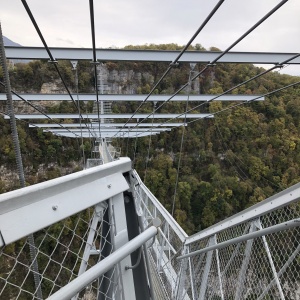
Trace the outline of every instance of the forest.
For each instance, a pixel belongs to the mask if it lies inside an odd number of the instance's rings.
[[[226,110],[235,103],[230,102],[214,101],[209,103],[181,102],[170,102],[160,108],[157,112],[182,113],[197,106],[193,113],[213,113],[223,110],[212,118],[200,119],[156,136],[134,139],[112,140],[113,145],[122,149],[122,156],[128,156],[132,159],[133,165],[147,186],[171,213],[174,204],[174,217],[188,234],[192,234],[242,210],[300,181],[300,136],[299,132],[300,104],[300,86],[297,85],[265,97],[265,101],[251,102]],[[18,121],[18,131],[27,185],[47,180],[82,169],[82,149],[85,153],[85,157],[92,157],[93,141],[62,138],[28,126],[28,122]],[[190,87],[180,92],[187,95],[194,94],[219,94],[263,72],[263,68],[247,64],[217,64],[203,73]],[[45,61],[32,61],[28,63],[17,63],[10,66],[10,77],[12,88],[16,93],[40,92],[43,84],[55,81],[59,83],[59,78],[53,66]],[[168,63],[157,63],[103,62],[109,71],[130,71],[142,73],[141,79],[134,82],[122,82],[123,89],[130,84],[135,87],[135,93],[147,94],[168,67]],[[299,81],[300,77],[281,74],[277,71],[272,71],[233,90],[232,94],[262,95]],[[0,116],[0,167],[16,173],[15,156],[11,138],[9,121]],[[180,62],[161,83],[153,93],[160,94],[172,94],[188,81],[191,69],[189,64]],[[78,88],[80,93],[95,93],[95,80],[90,62],[79,61],[78,70]],[[62,101],[57,103],[41,103],[35,104],[46,113],[65,112],[78,112],[71,101]],[[75,76],[69,61],[59,61],[59,68],[68,87],[75,93]],[[127,46],[126,49],[151,49],[174,50],[183,49],[178,44],[158,45]],[[112,107],[114,112],[134,112],[139,104],[134,102],[123,103],[115,102]],[[6,174],[1,174],[0,193],[13,189],[18,188],[18,180],[9,183],[4,180]],[[28,103],[18,102],[15,111],[33,111],[33,107],[28,107]],[[92,112],[93,103],[83,102],[79,105],[82,111]],[[140,112],[152,113],[153,108],[150,103],[145,103]],[[205,50],[201,45],[197,44],[189,50]],[[205,64],[197,64],[194,73],[204,68]],[[6,110],[4,100],[0,108],[2,115]],[[3,75],[0,69],[0,81],[3,82]],[[218,51],[213,46],[209,51]],[[39,173],[40,167],[45,171]],[[0,91],[5,92],[2,85]],[[63,123],[71,122],[66,119]]]

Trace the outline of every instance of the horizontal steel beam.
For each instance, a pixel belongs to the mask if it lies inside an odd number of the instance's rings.
[[[138,137],[138,138],[147,136],[151,135],[155,135],[161,133],[159,132],[150,132],[152,131],[140,133],[131,132],[125,133],[126,132],[113,133],[115,132],[107,133],[101,133],[101,137],[99,133],[99,132],[94,131],[92,135],[88,133],[83,133],[82,136],[84,138],[134,138]],[[77,138],[81,137],[81,134],[79,133],[74,133],[67,132],[63,133],[52,133],[58,136],[69,137],[73,138]]]
[[[18,94],[23,98],[28,101],[71,101],[70,95],[66,94]],[[148,95],[142,95],[138,94],[134,95],[122,95],[104,94],[100,94],[98,98],[101,101],[144,101]],[[256,98],[261,95],[225,95],[221,96],[213,101],[250,101]],[[189,101],[204,102],[209,101],[218,95],[206,95],[189,95]],[[173,95],[153,95],[146,100],[149,102],[160,102],[167,101]],[[95,94],[78,94],[78,101],[96,101],[97,99]],[[176,95],[169,101],[187,101],[188,95]],[[0,101],[4,101],[7,100],[6,95],[2,93],[0,96]],[[12,95],[13,100],[17,101],[21,99],[15,95]],[[266,99],[263,96],[255,101],[262,101]],[[77,94],[72,94],[73,99],[77,99]]]
[[[261,202],[246,209],[241,212],[230,217],[206,229],[187,238],[186,245],[190,244],[208,237],[218,233],[224,230],[248,221],[254,219],[278,209],[289,204],[299,200],[300,198],[300,183],[299,183],[279,193],[272,196]]]
[[[181,51],[149,50],[131,50],[109,49],[96,49],[96,56],[99,61],[143,61],[172,62],[178,55]],[[229,52],[222,57],[217,63],[240,63],[263,64],[277,64],[293,57],[296,53],[249,52]],[[7,59],[26,59],[30,60],[39,59],[50,59],[45,49],[41,47],[18,47],[6,46],[5,49]],[[84,48],[52,48],[49,49],[56,60],[93,60],[93,53],[92,49]],[[218,57],[222,52],[198,51],[186,51],[181,57],[179,61],[182,62],[198,62],[207,63],[212,61]],[[300,64],[300,57],[299,57],[288,63],[291,64]]]
[[[209,118],[213,118],[212,114],[186,114],[181,115],[182,114],[154,114],[149,117],[149,120],[153,119],[167,119],[176,118],[180,116],[179,119],[183,119],[186,118],[190,119]],[[99,116],[102,119],[128,119],[132,117],[132,114],[103,114]],[[39,114],[17,114],[14,116],[18,119],[49,119],[45,115]],[[53,119],[79,119],[78,114],[48,114],[49,117]],[[98,115],[95,113],[88,114],[82,113],[82,117],[85,119],[98,119]],[[147,118],[150,114],[135,114],[132,119],[142,119]],[[5,115],[3,119],[9,119],[9,116]]]
[[[177,127],[182,126],[185,124],[183,123],[167,123],[162,125],[161,123],[146,123],[141,123],[103,123],[101,124],[101,128],[111,128],[126,127],[124,128],[131,127],[136,127],[140,128],[149,127],[155,127],[155,128],[159,126],[170,127]],[[89,128],[96,129],[94,128],[99,128],[99,123],[64,123],[61,125],[65,128],[86,128],[86,124]],[[30,129],[31,128],[37,128],[35,127],[44,128],[60,128],[62,127],[58,124],[46,123],[35,123],[33,124],[29,124]]]
[[[0,195],[0,246],[14,242],[28,235],[46,227],[96,204],[101,202],[113,196],[123,192],[129,188],[128,183],[122,174],[131,170],[131,162],[129,158],[120,158],[119,160],[82,171],[30,186]]]
[[[83,129],[72,129],[68,130],[64,129],[44,129],[43,132],[62,133],[66,133],[71,131],[79,136],[80,136],[80,132],[89,134],[91,132],[99,133],[99,130],[95,129],[91,130],[85,129],[81,128]],[[145,128],[127,129],[123,129],[117,128],[113,129],[102,129],[100,128],[101,135],[103,133],[112,133],[121,132],[127,134],[125,133],[132,132],[145,132],[149,130]],[[171,131],[172,128],[156,128],[152,130],[150,128],[150,131],[159,133],[162,132],[167,131]]]
[[[100,132],[102,133],[109,132],[125,132],[123,133],[132,132],[142,132],[147,130],[151,130],[153,132],[158,132],[169,131],[172,129],[170,128],[156,128],[152,130],[148,128],[136,128],[132,129],[128,128],[100,128]],[[97,129],[93,129],[89,130],[85,128],[80,128],[82,129],[70,129],[71,132],[78,133],[82,132],[84,133],[95,132],[99,132],[99,128]],[[54,132],[52,133],[58,132],[56,133],[63,132],[68,132],[70,131],[65,129],[44,129],[43,132]]]

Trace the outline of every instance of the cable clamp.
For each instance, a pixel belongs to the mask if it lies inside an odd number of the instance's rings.
[[[215,67],[216,65],[216,63],[212,64],[213,63],[210,63],[206,65],[209,67]]]
[[[179,63],[178,62],[174,63],[172,61],[172,64],[171,62],[169,66],[173,68],[180,66],[179,65]]]
[[[280,63],[276,63],[275,66],[277,68],[278,68],[282,69],[284,66],[284,65]]]
[[[48,63],[57,64],[58,62],[58,61],[54,59],[55,60],[48,60]]]
[[[101,62],[97,61],[91,61],[90,63],[94,65],[100,65]]]

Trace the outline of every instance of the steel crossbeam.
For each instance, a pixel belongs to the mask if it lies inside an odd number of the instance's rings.
[[[96,49],[96,56],[99,61],[141,61],[172,62],[178,55],[181,51],[151,50],[132,50],[110,49]],[[296,55],[296,53],[285,53],[263,52],[229,52],[219,59],[217,63],[239,63],[262,64],[276,64],[279,62],[284,61]],[[28,60],[43,59],[49,60],[49,56],[46,50],[41,47],[22,47],[6,46],[5,48],[7,59],[26,59]],[[49,48],[55,60],[92,60],[92,49],[86,48],[59,48],[51,47]],[[202,51],[186,51],[181,57],[179,61],[182,62],[198,62],[207,63],[217,58],[222,52]],[[300,59],[299,57],[288,63],[291,64],[300,64]]]
[[[171,114],[156,114],[149,116],[149,114],[135,114],[132,119],[142,119],[146,118],[155,119],[168,119],[175,118],[182,119],[186,118],[189,119],[210,118],[214,117],[210,114],[201,114],[197,113],[193,114],[175,114],[169,113]],[[100,114],[100,119],[128,119],[132,117],[132,114]],[[14,116],[18,119],[48,119],[47,116],[40,114],[17,114]],[[79,119],[78,114],[47,114],[52,119]],[[88,114],[82,112],[81,116],[85,119],[98,119],[98,115],[94,113]],[[5,115],[3,119],[9,119],[9,116]]]
[[[177,127],[182,126],[185,124],[181,122],[179,123],[166,123],[162,125],[161,123],[126,123],[128,124],[122,123],[102,123],[100,127],[103,128],[117,128],[122,127],[126,128],[135,127],[139,128],[140,127],[155,127],[155,128],[159,126],[170,127]],[[77,123],[65,123],[61,125],[65,128],[86,128],[85,124],[86,125],[91,129],[99,128],[99,124],[97,123],[87,123],[83,124]],[[35,127],[44,128],[60,128],[62,127],[58,124],[48,123],[35,123],[33,124],[29,124],[30,129],[31,128],[37,128]]]
[[[70,94],[41,94],[19,93],[20,98],[16,95],[12,95],[12,99],[15,101],[21,101],[20,96],[28,101],[71,101]],[[136,94],[129,95],[127,94],[99,94],[98,97],[99,101],[110,101],[108,102],[116,101],[120,102],[133,101],[144,101],[148,95]],[[187,101],[187,95],[180,95],[182,94],[173,96],[171,95],[151,95],[147,100],[147,102],[163,102],[168,100],[172,102]],[[226,95],[222,95],[213,101],[249,101],[260,96],[260,95],[247,95],[230,94]],[[210,94],[206,95],[202,94],[196,95],[189,95],[189,102],[205,102],[215,98],[219,95]],[[79,101],[97,101],[97,98],[95,94],[72,94],[72,97],[77,100],[77,95]],[[0,92],[0,101],[7,101],[6,94]],[[254,101],[261,101],[265,100],[265,96],[261,96],[262,97]],[[169,99],[172,97],[171,101]]]

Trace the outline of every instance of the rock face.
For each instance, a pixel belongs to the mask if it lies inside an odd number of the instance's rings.
[[[150,73],[146,72],[143,73],[139,72],[135,72],[132,70],[109,70],[105,64],[100,64],[97,69],[98,69],[98,86],[101,93],[108,94],[136,94],[139,88],[148,83],[151,87],[154,83],[154,77]]]
[[[62,80],[54,80],[53,82],[49,83],[43,83],[40,93],[46,94],[61,93],[66,93],[66,91],[61,81]]]

